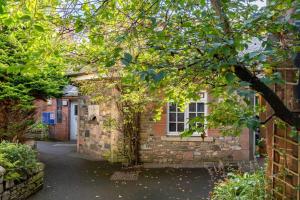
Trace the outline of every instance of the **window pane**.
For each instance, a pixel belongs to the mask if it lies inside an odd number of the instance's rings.
[[[184,122],[184,113],[178,113],[177,116],[177,121],[180,122]]]
[[[197,116],[200,117],[204,117],[204,113],[197,113]]]
[[[57,102],[57,107],[62,107],[62,99],[58,99],[56,100]]]
[[[77,116],[78,114],[78,105],[74,105],[74,115]]]
[[[197,103],[197,112],[204,112],[204,103]]]
[[[169,111],[174,112],[176,112],[176,104],[170,103],[169,106]]]
[[[57,116],[57,123],[62,123],[62,110],[57,110],[57,114],[56,112]]]
[[[189,119],[194,119],[192,118],[196,117],[196,113],[189,113]]]
[[[192,112],[196,112],[196,103],[190,103],[189,106],[189,111]]]
[[[169,123],[169,131],[172,132],[176,132],[176,123]]]
[[[184,123],[177,123],[177,131],[179,132],[183,132],[184,130]]]
[[[169,113],[169,121],[176,122],[176,113]]]

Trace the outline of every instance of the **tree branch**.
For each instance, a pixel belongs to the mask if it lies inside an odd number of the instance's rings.
[[[292,112],[287,108],[283,102],[272,89],[267,86],[267,85],[260,81],[260,79],[254,75],[244,66],[235,66],[235,73],[239,79],[240,78],[243,81],[250,83],[250,87],[254,90],[261,94],[264,98],[267,101],[274,111],[276,116],[290,125],[295,127],[300,130],[300,119],[296,114]]]
[[[241,80],[250,83],[250,87],[257,92],[262,95],[265,100],[267,101],[274,111],[275,115],[288,124],[295,127],[300,131],[300,119],[298,115],[292,112],[288,109],[284,103],[277,95],[274,91],[265,84],[256,76],[245,66],[241,65],[234,65],[234,71],[235,75]],[[226,35],[232,39],[234,39],[232,35],[231,28],[228,18],[222,9],[222,5],[220,0],[211,0],[211,3],[216,13],[220,17],[221,22],[224,26],[224,31]]]
[[[264,125],[269,121],[275,116],[275,113],[272,114],[272,115],[268,117],[265,121],[261,121],[260,124],[263,125]]]

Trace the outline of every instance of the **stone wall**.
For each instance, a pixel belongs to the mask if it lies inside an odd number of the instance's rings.
[[[119,149],[121,145],[119,143],[121,134],[118,130],[118,124],[119,112],[116,105],[114,101],[105,102],[98,105],[94,105],[90,102],[88,97],[82,97],[79,101],[79,124],[78,147],[78,151],[85,154],[90,156],[96,159],[107,159],[113,161],[118,161],[119,157]]]
[[[241,160],[244,159],[238,159],[240,153],[242,153],[242,147],[240,146],[239,137],[208,137],[204,139],[204,141],[200,138],[183,138],[171,136],[159,137],[161,136],[150,136],[141,140],[140,155],[141,161],[145,163],[172,164],[183,164],[191,165],[189,164],[202,165],[209,165],[213,163],[221,161],[230,162]],[[247,161],[247,154],[245,158]]]
[[[240,137],[222,137],[217,129],[212,130],[208,130],[208,135],[203,141],[201,137],[193,137],[181,139],[179,136],[167,136],[167,112],[165,108],[162,114],[161,120],[156,122],[151,121],[151,114],[145,112],[141,114],[140,149],[139,148],[141,162],[157,164],[182,164],[187,166],[208,164],[215,162],[224,161],[233,162],[243,160],[249,160],[250,157],[249,142],[251,138],[249,129],[245,129]],[[104,158],[113,161],[121,161],[120,153],[122,150],[122,134],[117,127],[106,128],[105,124],[110,120],[113,119],[116,126],[121,124],[119,113],[115,101],[110,101],[96,105],[91,104],[88,97],[83,97],[79,102],[79,130],[78,151],[98,159]]]
[[[165,108],[162,114],[161,120],[157,122],[152,122],[148,114],[143,114],[141,122],[140,158],[142,162],[147,163],[158,164],[158,166],[167,166],[176,164],[182,167],[186,166],[191,167],[193,166],[198,167],[210,165],[217,163],[221,161],[230,163],[245,160],[249,160],[250,154],[249,147],[250,133],[248,129],[244,129],[243,133],[238,137],[223,137],[217,129],[212,130],[208,130],[208,133],[204,140],[198,136],[194,136],[186,138],[182,138],[179,136],[167,136],[167,113]]]
[[[4,168],[0,166],[0,199],[3,200],[22,200],[26,199],[33,194],[39,190],[43,187],[44,173],[44,166],[41,162],[38,169],[29,177],[27,179],[20,182],[12,181],[5,181],[3,177],[5,173],[5,169]]]

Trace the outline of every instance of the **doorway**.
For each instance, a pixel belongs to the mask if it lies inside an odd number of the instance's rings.
[[[76,101],[71,101],[70,108],[71,106],[70,113],[70,140],[77,140],[77,136],[78,120],[78,102]]]

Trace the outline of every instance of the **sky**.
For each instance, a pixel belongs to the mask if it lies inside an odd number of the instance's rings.
[[[255,3],[260,7],[262,7],[266,5],[266,0],[257,0]]]

